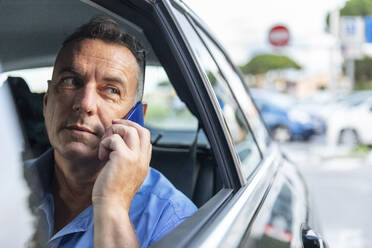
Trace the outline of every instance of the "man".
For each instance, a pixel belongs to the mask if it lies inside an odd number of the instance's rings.
[[[147,247],[164,236],[197,210],[195,205],[180,192],[174,188],[164,176],[149,167],[151,153],[150,134],[148,130],[134,122],[123,119],[135,104],[142,100],[143,88],[143,55],[140,45],[130,36],[121,30],[116,22],[110,19],[99,17],[82,26],[66,39],[56,58],[52,78],[48,83],[48,89],[44,99],[44,108],[43,112],[48,136],[53,149],[45,153],[32,164],[30,170],[39,175],[41,184],[39,198],[41,203],[39,207],[46,223],[48,243],[48,247],[114,247]],[[145,103],[142,111],[147,112]]]

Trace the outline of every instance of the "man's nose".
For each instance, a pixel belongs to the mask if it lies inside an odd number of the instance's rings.
[[[97,102],[98,98],[97,97],[97,93],[94,84],[90,84],[88,83],[78,91],[75,100],[73,107],[73,110],[82,113],[80,114],[86,113],[84,114],[92,115],[96,113],[97,111]]]

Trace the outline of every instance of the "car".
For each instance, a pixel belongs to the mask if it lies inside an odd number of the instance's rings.
[[[322,117],[328,123],[329,118],[336,112],[340,109],[350,106],[354,105],[358,105],[359,103],[363,101],[372,94],[372,91],[366,90],[362,90],[360,91],[355,91],[347,92],[349,91],[334,92],[335,97],[332,98],[325,102],[321,103],[318,104],[318,109],[316,110]]]
[[[310,96],[303,98],[299,101],[299,107],[304,110],[319,117],[326,123],[330,115],[333,111],[340,104],[338,103],[343,101],[341,99],[345,98],[347,94],[347,90],[329,90],[323,89],[315,92]]]
[[[372,145],[372,136],[370,132],[369,133],[369,128],[372,124],[372,92],[364,92],[362,93],[355,93],[358,97],[353,98],[352,101],[344,102],[343,106],[340,106],[330,117],[328,121],[328,130],[327,134],[328,144],[334,146],[340,145],[353,146],[360,144]]]
[[[286,142],[292,140],[309,140],[314,134],[325,134],[326,126],[322,118],[312,113],[310,113],[301,108],[301,105],[293,98],[284,94],[260,89],[251,89],[251,94],[261,113],[264,121],[267,127],[271,133],[273,138],[274,139],[281,142]]]
[[[22,168],[19,160],[29,160],[35,158],[49,147],[43,125],[41,100],[46,86],[40,71],[45,69],[49,75],[57,52],[64,38],[76,28],[96,15],[103,15],[111,17],[143,44],[146,51],[145,100],[149,103],[144,125],[151,130],[152,153],[151,166],[164,174],[171,182],[197,205],[198,211],[152,247],[326,247],[305,182],[295,165],[282,153],[278,144],[272,141],[241,74],[225,50],[203,22],[184,2],[177,0],[97,0],[90,1],[56,0],[1,0],[0,28],[1,36],[0,59],[5,81],[1,87],[10,90],[14,104],[8,102],[7,106],[14,108],[6,113],[20,119],[19,127],[23,127],[23,140],[19,142],[17,157],[14,162],[12,153],[2,154],[3,163],[8,168]],[[14,239],[14,235],[2,235],[0,242],[8,247],[13,247],[20,242],[30,242],[38,244],[32,237],[37,228],[37,223],[33,222],[21,240]],[[16,205],[28,209],[28,201],[23,196]],[[17,208],[2,209],[1,215],[12,213],[18,213]],[[15,125],[5,116],[1,122],[9,128]],[[22,185],[26,185],[22,178],[8,177]],[[12,138],[0,139],[2,147],[7,145]],[[20,219],[24,224],[31,219]],[[32,181],[27,181],[32,188]],[[22,139],[16,136],[12,139]]]

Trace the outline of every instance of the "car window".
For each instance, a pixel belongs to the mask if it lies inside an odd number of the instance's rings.
[[[223,53],[217,46],[197,25],[194,25],[203,40],[209,49],[213,56],[221,71],[227,80],[231,89],[236,97],[237,101],[242,109],[242,110],[247,118],[251,128],[260,147],[262,152],[264,153],[270,140],[269,135],[261,119],[258,111],[252,100],[248,94],[247,89],[237,73],[228,61]]]
[[[197,34],[194,29],[184,15],[177,11],[176,12],[177,16],[181,24],[183,25],[182,28],[190,42],[192,48],[211,86],[212,86],[215,99],[219,106],[234,144],[235,151],[240,161],[240,168],[244,178],[246,179],[250,176],[261,160],[260,152],[254,140],[248,124],[245,119],[243,113],[233,95],[223,73],[219,69],[214,59]]]
[[[173,87],[163,67],[161,66],[151,66],[146,66],[145,81],[145,89],[143,101],[148,103],[148,107],[145,120],[145,125],[156,129],[179,130],[196,130],[198,126],[198,120],[193,116],[184,103],[181,101]]]

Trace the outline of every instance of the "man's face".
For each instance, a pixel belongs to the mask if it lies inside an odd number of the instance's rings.
[[[49,139],[56,152],[67,159],[96,159],[100,140],[106,129],[112,125],[112,120],[123,118],[129,111],[133,107],[137,84],[137,79],[139,71],[136,60],[130,50],[123,46],[109,43],[95,39],[86,39],[76,42],[72,42],[62,49],[56,61],[52,78],[48,85],[48,91],[44,99],[44,116]]]

